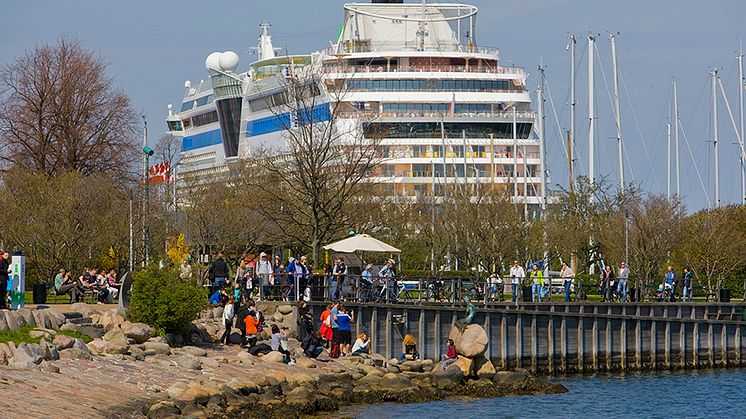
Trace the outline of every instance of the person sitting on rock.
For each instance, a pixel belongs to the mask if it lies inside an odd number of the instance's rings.
[[[353,346],[351,355],[370,354],[370,342],[366,333],[362,331],[358,336]]]
[[[447,353],[441,356],[441,363],[444,371],[449,365],[457,361],[458,357],[454,342],[452,339],[447,339]]]
[[[401,356],[399,360],[401,361],[410,360],[415,360],[419,359],[419,355],[417,351],[416,345],[416,341],[411,334],[408,334],[404,337],[403,342],[405,349],[404,353]]]
[[[286,332],[288,328],[283,327],[281,332],[280,328],[274,323],[271,328],[272,334],[271,341],[271,345],[272,350],[282,353],[284,356],[284,363],[291,363],[290,353],[282,344],[283,341],[287,342],[288,337]]]
[[[324,348],[321,345],[321,335],[317,332],[315,333],[308,333],[302,342],[301,347],[307,357],[315,359],[320,355]]]

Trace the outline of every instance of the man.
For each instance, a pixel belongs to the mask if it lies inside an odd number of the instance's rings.
[[[675,303],[675,294],[677,282],[677,275],[675,271],[672,266],[668,266],[667,272],[665,276],[665,280],[666,284],[670,285],[670,301]]]
[[[333,270],[332,296],[332,300],[339,300],[342,295],[342,288],[344,284],[345,276],[347,273],[347,268],[342,257],[336,260]]]
[[[70,294],[70,303],[79,302],[83,296],[83,291],[78,284],[73,281],[71,272],[61,268],[59,272],[55,277],[54,282],[55,291],[56,295],[61,295]]]
[[[272,266],[265,252],[261,252],[259,260],[256,265],[255,271],[255,275],[258,279],[261,292],[260,294],[259,301],[263,298],[267,298],[271,291],[272,285],[270,281],[273,271]]]
[[[570,301],[571,287],[574,275],[574,274],[571,268],[569,268],[567,264],[563,262],[562,267],[560,272],[560,276],[564,281],[565,301],[568,302]]]
[[[224,286],[229,275],[229,269],[227,264],[224,260],[224,256],[222,253],[218,253],[215,259],[211,265],[208,271],[208,275],[212,282],[213,289],[222,289]]]
[[[9,280],[9,273],[11,272],[9,258],[10,254],[5,251],[0,259],[0,309],[6,309],[6,293]]]
[[[544,284],[542,271],[538,269],[538,264],[534,264],[533,269],[531,273],[532,283],[532,302],[540,302],[542,295],[542,289]]]
[[[397,297],[398,291],[396,287],[396,283],[395,278],[396,274],[394,266],[396,262],[392,259],[388,259],[385,265],[380,269],[378,274],[379,282],[383,282],[386,289],[386,295],[387,301],[390,300],[396,301]]]
[[[520,266],[518,260],[514,260],[513,265],[510,270],[511,282],[511,286],[512,302],[517,302],[520,285],[525,277],[525,272],[522,266]]]
[[[618,270],[618,278],[617,293],[622,297],[622,302],[626,303],[627,302],[629,270],[625,261],[622,261]]]
[[[295,272],[298,278],[299,290],[301,293],[301,298],[306,301],[310,301],[311,297],[310,283],[309,272],[308,264],[306,256],[301,256],[300,259],[296,259],[296,263]]]
[[[692,301],[692,281],[693,277],[692,273],[688,268],[684,268],[682,272],[682,280],[683,286],[682,290],[683,302]]]

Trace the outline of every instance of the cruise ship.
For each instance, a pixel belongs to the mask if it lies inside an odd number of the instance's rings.
[[[169,132],[183,138],[178,171],[179,181],[194,179],[214,179],[230,171],[230,166],[239,159],[251,159],[254,149],[282,146],[289,115],[276,112],[271,107],[283,100],[284,79],[301,71],[317,75],[318,85],[312,88],[314,121],[344,124],[343,118],[331,118],[329,108],[334,95],[329,86],[343,86],[350,118],[365,116],[364,135],[376,138],[380,165],[371,175],[381,195],[417,198],[431,193],[440,194],[446,184],[490,185],[508,189],[515,201],[535,208],[540,205],[542,156],[539,140],[534,129],[536,115],[532,110],[524,68],[501,65],[498,49],[479,46],[476,36],[477,8],[469,5],[446,3],[410,3],[374,0],[370,3],[345,3],[343,21],[338,37],[326,49],[305,55],[280,55],[273,46],[269,23],[262,22],[256,61],[239,70],[239,56],[231,51],[209,54],[205,63],[209,79],[185,83],[185,95],[178,110],[169,105],[167,120]]]

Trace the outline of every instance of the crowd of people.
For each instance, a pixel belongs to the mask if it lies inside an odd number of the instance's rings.
[[[70,298],[70,303],[83,301],[86,293],[90,293],[96,296],[97,304],[105,304],[114,302],[118,297],[121,285],[117,278],[117,272],[113,269],[107,271],[96,268],[90,268],[86,267],[80,275],[76,276],[69,270],[61,268],[54,278],[54,289],[56,295],[68,295]]]

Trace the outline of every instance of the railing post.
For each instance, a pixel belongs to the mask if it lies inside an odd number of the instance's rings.
[[[422,305],[422,278],[418,278],[418,305]]]
[[[300,283],[298,275],[293,275],[294,281],[295,297],[295,301],[299,301],[300,299],[300,294],[299,285]],[[260,287],[260,293],[262,292]]]

